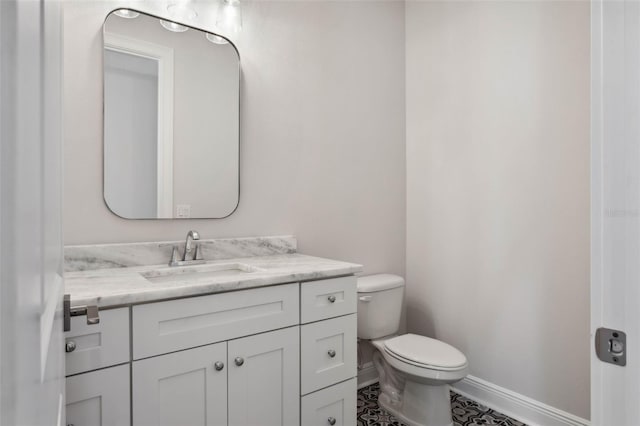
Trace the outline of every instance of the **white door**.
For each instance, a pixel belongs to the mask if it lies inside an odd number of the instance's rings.
[[[228,342],[229,377],[228,395],[229,426],[296,426],[300,425],[299,350],[299,328],[298,326],[256,335]]]
[[[227,422],[227,342],[215,344],[155,357],[133,362],[132,387],[133,425],[140,426],[225,426]]]
[[[126,364],[68,377],[66,381],[66,424],[76,426],[125,426],[130,425],[130,365]]]
[[[591,425],[596,426],[637,426],[640,421],[640,186],[640,2],[627,0],[617,2],[596,0],[592,4],[592,222],[591,328],[592,334],[591,403]],[[626,332],[626,347],[619,346],[613,350],[619,354],[611,363],[603,362],[595,352],[596,330],[602,327]],[[603,340],[605,350],[612,339]]]
[[[63,294],[61,220],[61,120],[62,108],[61,75],[62,44],[61,35],[61,4],[53,0],[35,0],[31,1],[1,0],[0,5],[0,294],[0,425],[5,426],[28,425],[58,425],[64,423],[64,357],[61,314]]]

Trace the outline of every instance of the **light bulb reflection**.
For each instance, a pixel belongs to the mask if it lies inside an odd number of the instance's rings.
[[[114,12],[115,16],[116,15],[123,18],[130,19],[137,18],[140,14],[137,12],[127,9],[119,9]]]
[[[228,40],[221,36],[209,33],[206,33],[206,37],[210,42],[221,45],[228,44]]]
[[[188,27],[170,21],[160,20],[160,24],[166,29],[173,32],[184,32],[188,30]]]

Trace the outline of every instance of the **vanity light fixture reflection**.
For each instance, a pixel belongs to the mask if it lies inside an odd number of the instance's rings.
[[[160,20],[160,24],[166,29],[173,32],[177,32],[179,33],[188,31],[188,27],[178,24],[174,22],[164,20]]]
[[[191,21],[197,17],[197,12],[193,8],[186,4],[182,3],[175,3],[168,6],[167,9],[168,12],[171,17],[179,21]]]
[[[228,44],[228,40],[223,37],[214,34],[208,33],[206,33],[206,39],[213,43],[221,45]]]
[[[216,23],[217,26],[223,34],[231,36],[236,35],[242,30],[242,17],[240,0],[221,0],[222,2],[219,8]]]
[[[123,18],[130,19],[136,18],[140,15],[138,12],[132,11],[128,9],[119,9],[114,12],[114,14],[118,16]]]

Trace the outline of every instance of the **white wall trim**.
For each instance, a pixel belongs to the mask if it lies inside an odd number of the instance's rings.
[[[587,420],[548,405],[523,395],[470,375],[461,381],[452,386],[453,390],[462,395],[470,398],[486,406],[525,423],[530,426],[589,426],[591,422]]]
[[[358,370],[358,389],[365,387],[378,382],[378,376],[374,366],[372,362],[367,363],[363,364],[362,368]]]

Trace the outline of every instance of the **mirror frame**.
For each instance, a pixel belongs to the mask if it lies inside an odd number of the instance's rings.
[[[241,112],[242,86],[242,65],[240,53],[236,45],[226,36],[209,31],[168,18],[164,18],[154,14],[136,9],[125,7],[119,7],[108,12],[102,23],[101,39],[102,43],[101,47],[102,51],[101,57],[102,61],[102,83],[101,87],[102,103],[102,188],[102,198],[106,208],[109,212],[122,219],[129,220],[159,220],[163,221],[176,220],[209,220],[224,219],[229,217],[237,211],[240,203],[241,191],[241,166],[242,132],[241,125],[242,121]],[[105,148],[106,144],[105,135],[105,75],[104,71],[105,53],[105,31],[107,20],[116,10],[125,9],[145,15],[160,20],[171,22],[181,25],[189,29],[215,35],[225,39],[234,50],[238,58],[238,155],[238,174],[237,178],[238,186],[237,201],[233,209],[225,216],[218,217],[160,218],[132,218],[122,216],[114,211],[109,205],[105,197],[106,167],[106,161]]]

